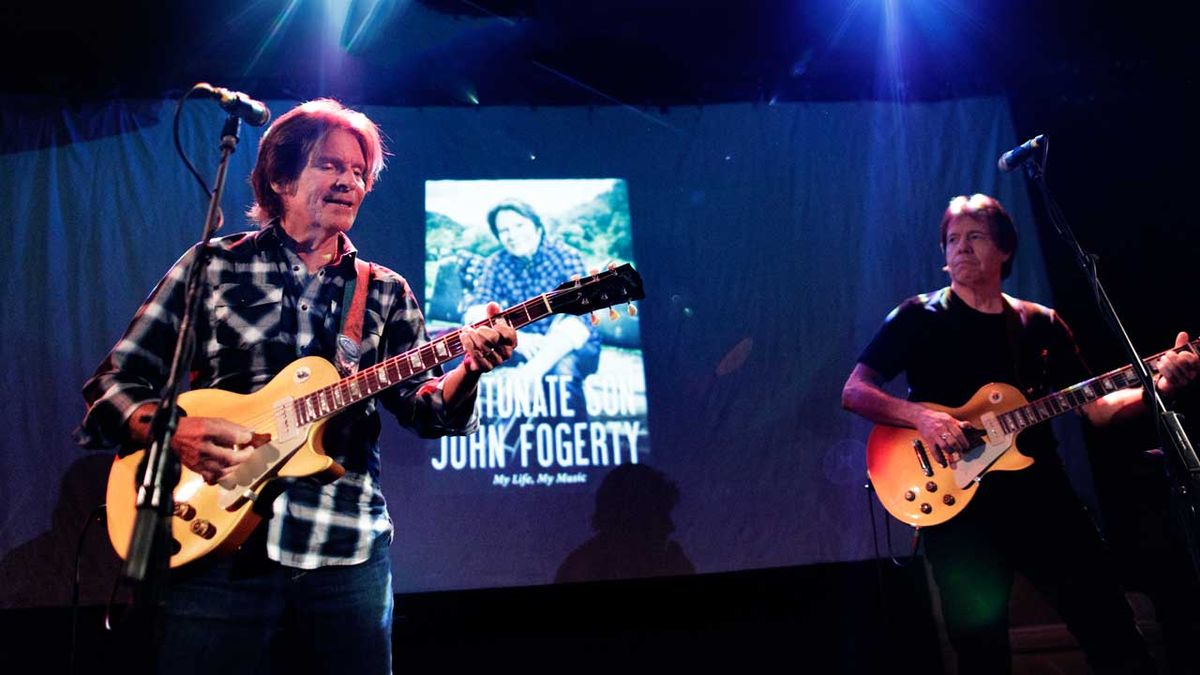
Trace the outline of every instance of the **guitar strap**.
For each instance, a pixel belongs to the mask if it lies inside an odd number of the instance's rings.
[[[373,264],[364,261],[356,256],[355,261],[356,275],[348,280],[344,286],[341,319],[337,340],[336,366],[343,376],[353,375],[358,371],[361,354],[361,344],[367,294],[369,283],[373,270]],[[347,296],[351,298],[349,305],[345,304]]]

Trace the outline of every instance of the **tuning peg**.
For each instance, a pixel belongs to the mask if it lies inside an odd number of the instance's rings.
[[[589,320],[592,326],[599,326],[600,320],[595,316],[594,312],[590,312],[588,316],[589,316]]]
[[[627,304],[627,312],[629,316],[633,317],[637,316],[638,312],[637,308],[631,302]]]
[[[609,262],[606,268],[610,271],[614,270],[617,266],[615,262]]]
[[[571,275],[570,278],[571,281],[577,281],[581,278],[580,274],[576,273]]]
[[[614,307],[609,306],[609,317],[610,321],[615,321],[620,317]]]
[[[589,271],[589,275],[596,276],[599,272],[600,271],[596,268],[591,268]]]

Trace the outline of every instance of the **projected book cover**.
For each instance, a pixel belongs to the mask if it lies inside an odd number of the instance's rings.
[[[521,328],[514,358],[482,378],[479,395],[480,429],[468,437],[443,437],[432,450],[428,468],[435,473],[469,477],[468,486],[499,490],[560,488],[597,482],[612,467],[648,459],[645,382],[638,319],[619,305],[615,322],[606,309],[596,313],[597,325],[586,316],[556,315]],[[426,317],[431,337],[484,318],[490,300],[506,308],[546,292],[575,276],[616,263],[634,262],[626,183],[620,179],[524,180],[442,180],[426,182]]]

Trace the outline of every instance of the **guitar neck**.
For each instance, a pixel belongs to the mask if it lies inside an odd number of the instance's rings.
[[[1015,433],[1086,405],[1106,395],[1122,389],[1141,388],[1141,383],[1132,366],[1127,365],[1036,400],[1018,408],[996,415],[1005,433]],[[1157,374],[1156,362],[1164,355],[1171,352],[1191,351],[1196,354],[1200,339],[1183,346],[1163,351],[1143,361],[1153,374]]]
[[[425,344],[388,359],[328,386],[295,399],[293,403],[299,425],[305,425],[336,414],[353,405],[416,375],[463,355],[465,351],[461,338],[463,329],[458,329]],[[472,328],[493,327],[502,318],[515,328],[523,327],[555,313],[552,308],[547,294],[543,294],[474,324]]]

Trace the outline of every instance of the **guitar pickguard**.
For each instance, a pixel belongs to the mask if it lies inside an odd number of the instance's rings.
[[[218,505],[228,511],[233,511],[239,508],[247,501],[252,501],[257,498],[257,491],[266,480],[273,477],[284,463],[293,456],[298,449],[303,446],[307,438],[307,433],[297,433],[286,439],[268,443],[258,447],[241,451],[252,454],[251,458],[241,465],[233,476],[219,483]],[[307,431],[308,425],[300,430]]]
[[[962,459],[954,466],[955,483],[960,489],[964,489],[979,477],[1012,446],[1015,435],[1005,434],[994,412],[987,412],[980,416],[979,421],[986,433],[983,444],[974,446],[962,455]]]

